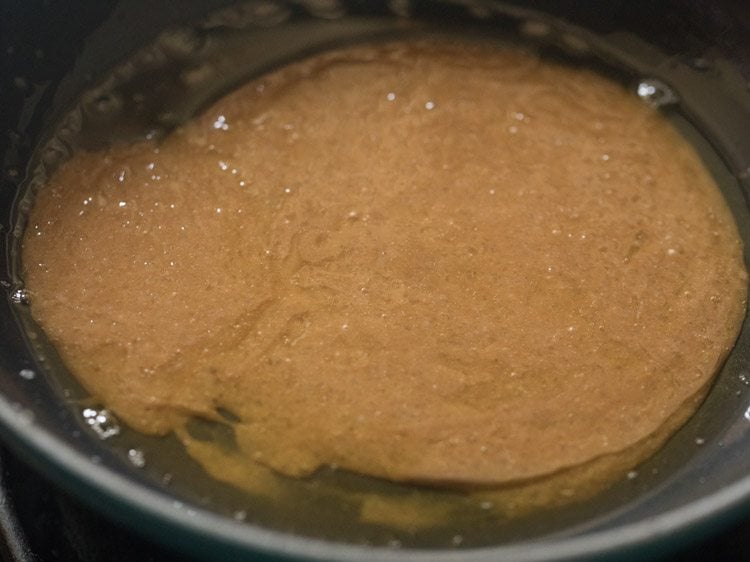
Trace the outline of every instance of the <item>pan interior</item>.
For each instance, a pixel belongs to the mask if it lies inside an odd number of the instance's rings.
[[[481,36],[488,40],[525,45],[553,59],[595,68],[634,88],[643,83],[665,88],[665,115],[697,148],[731,206],[747,249],[750,244],[750,223],[741,175],[749,156],[744,141],[733,142],[750,124],[747,96],[739,99],[725,93],[734,91],[734,77],[729,69],[708,74],[685,65],[665,65],[642,43],[618,36],[601,37],[573,29],[556,21],[506,8],[476,14],[456,4],[440,2],[441,10],[398,19],[390,15],[358,12],[356,7],[339,12],[316,13],[303,5],[267,4],[276,7],[260,14],[248,8],[215,14],[195,26],[168,31],[100,81],[98,86],[83,94],[79,105],[68,107],[41,143],[24,182],[10,241],[12,274],[5,319],[10,335],[4,343],[3,366],[10,374],[3,383],[4,398],[32,425],[49,431],[90,462],[104,466],[153,491],[166,492],[177,512],[208,510],[231,519],[312,537],[359,544],[421,548],[486,546],[542,538],[567,537],[637,521],[652,512],[676,509],[743,477],[750,468],[747,451],[750,440],[748,413],[748,329],[744,329],[709,397],[696,416],[655,456],[633,474],[593,500],[519,520],[500,520],[474,503],[455,498],[463,514],[449,525],[415,531],[356,523],[357,505],[319,494],[317,490],[332,482],[342,489],[400,496],[415,494],[413,488],[328,470],[309,480],[284,480],[291,493],[285,504],[238,491],[208,478],[172,438],[150,438],[130,431],[90,399],[64,367],[29,315],[18,269],[18,246],[26,214],[35,192],[55,165],[77,147],[94,148],[116,140],[163,135],[218,96],[250,77],[322,49],[358,41],[443,34]],[[220,427],[196,421],[194,433],[209,439],[221,439]],[[421,489],[418,494],[438,497],[444,493]],[[159,96],[143,96],[141,92],[159,92]],[[221,81],[201,79],[221,75]]]

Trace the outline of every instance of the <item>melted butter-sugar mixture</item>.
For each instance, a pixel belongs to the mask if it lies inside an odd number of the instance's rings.
[[[300,478],[329,465],[390,480],[465,487],[506,485],[555,474],[623,459],[625,470],[658,447],[696,407],[734,341],[744,312],[746,277],[737,230],[727,206],[694,150],[655,112],[619,86],[589,71],[552,64],[520,51],[480,45],[416,42],[344,49],[287,66],[238,89],[160,143],[147,142],[76,155],[58,170],[36,199],[24,242],[23,261],[34,316],[82,383],[133,428],[156,435],[174,431],[211,474],[250,489],[270,470]],[[191,416],[233,425],[237,446],[199,441],[187,429]]]

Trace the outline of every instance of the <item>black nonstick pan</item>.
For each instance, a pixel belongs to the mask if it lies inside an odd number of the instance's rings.
[[[0,189],[0,223],[3,247],[0,281],[6,298],[0,300],[0,438],[61,488],[77,496],[104,515],[160,542],[206,560],[576,560],[650,557],[696,539],[750,511],[750,334],[746,326],[703,406],[663,449],[624,480],[590,501],[502,525],[490,520],[459,521],[416,534],[356,523],[350,505],[314,496],[306,484],[294,484],[293,501],[276,502],[246,494],[212,480],[169,438],[147,438],[130,431],[78,386],[30,319],[18,261],[18,245],[35,185],[76,146],[94,148],[113,139],[165,134],[222,93],[265,70],[334,45],[421,32],[482,35],[529,44],[547,55],[607,72],[658,107],[697,148],[722,189],[738,223],[746,248],[750,247],[750,81],[750,12],[742,1],[699,2],[499,2],[475,0],[393,1],[281,0],[234,2],[210,0],[44,3],[5,0],[0,6],[0,119],[2,170]],[[395,493],[388,486],[349,475],[323,474],[319,478],[348,487]],[[208,82],[185,80],[204,64],[220,70],[221,79]]]

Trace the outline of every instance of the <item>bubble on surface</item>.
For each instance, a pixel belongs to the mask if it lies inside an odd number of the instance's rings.
[[[750,386],[750,374],[743,372],[744,373],[740,373],[738,377],[740,382],[744,384],[745,385]]]
[[[32,380],[36,377],[36,373],[33,369],[24,368],[19,371],[19,376],[24,379],[27,380]]]
[[[120,428],[119,424],[112,414],[106,409],[86,408],[81,412],[88,426],[92,428],[95,433],[103,440],[110,438],[120,433]]]
[[[135,466],[139,468],[143,468],[146,464],[145,460],[145,456],[142,450],[138,449],[129,449],[127,455],[130,462]]]
[[[223,130],[225,131],[229,129],[229,124],[228,124],[225,116],[223,115],[219,115],[213,124],[213,128],[219,130]]]
[[[636,92],[639,98],[652,107],[662,107],[675,104],[680,100],[673,90],[663,82],[657,79],[649,78],[640,81],[636,88]]]
[[[18,288],[11,293],[11,302],[15,304],[24,305],[30,305],[30,295],[27,290],[22,288]]]

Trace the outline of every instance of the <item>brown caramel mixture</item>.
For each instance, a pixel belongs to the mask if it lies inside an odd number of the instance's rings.
[[[114,147],[103,153],[80,153],[63,165],[37,197],[24,241],[23,263],[34,316],[83,385],[132,427],[153,435],[175,431],[211,474],[251,489],[260,465],[291,476],[307,476],[325,465],[387,479],[450,486],[495,486],[558,475],[601,459],[627,459],[628,468],[663,442],[696,406],[735,340],[745,308],[746,276],[736,225],[718,189],[694,151],[660,115],[619,86],[587,70],[555,65],[523,52],[491,46],[426,41],[348,48],[287,66],[238,89],[161,142]],[[191,436],[188,423],[194,416],[232,425],[237,447],[200,442]]]

